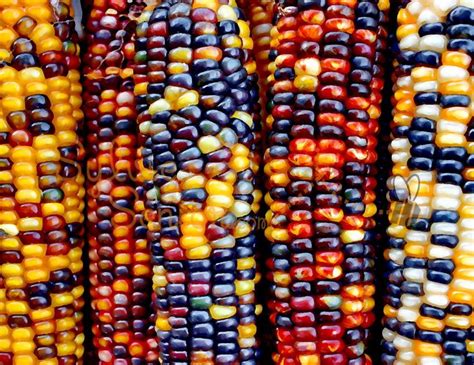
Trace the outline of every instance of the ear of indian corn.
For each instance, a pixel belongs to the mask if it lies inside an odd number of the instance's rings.
[[[473,304],[474,300],[474,232],[473,228],[474,190],[473,158],[474,154],[472,59],[474,55],[474,3],[470,1],[408,1],[401,4],[397,16],[398,26],[397,30],[398,52],[395,62],[391,153],[393,162],[392,175],[389,180],[390,215],[389,240],[386,252],[388,287],[384,312],[383,349],[382,364],[474,364]]]
[[[156,325],[162,362],[166,363],[217,364],[256,364],[259,352],[256,337],[256,315],[260,310],[255,302],[255,284],[258,279],[255,260],[255,226],[260,194],[253,184],[257,167],[255,152],[255,105],[258,99],[256,65],[251,56],[252,42],[248,25],[233,1],[193,0],[189,1],[164,1],[159,6],[144,10],[137,27],[135,89],[139,114],[138,118],[141,144],[140,167],[146,199],[145,212],[154,262],[154,283],[157,313]]]
[[[78,40],[74,28],[73,13],[70,1],[18,1],[0,2],[0,178],[1,182],[0,213],[0,363],[19,365],[48,364],[81,364],[84,337],[82,325],[83,287],[82,268],[84,179],[80,164],[83,157],[83,150],[78,136],[82,121]]]
[[[254,44],[254,51],[257,68],[257,72],[259,77],[260,95],[260,104],[264,107],[262,108],[263,114],[262,116],[265,120],[266,114],[266,110],[265,106],[267,102],[267,83],[270,72],[268,67],[269,63],[269,57],[271,37],[271,32],[273,25],[273,21],[276,15],[277,7],[275,0],[243,0],[240,6],[244,8],[250,23],[251,34]]]
[[[99,364],[139,364],[157,362],[157,347],[151,315],[151,286],[152,268],[140,204],[140,191],[136,190],[137,180],[136,163],[137,151],[136,105],[135,101],[132,63],[135,54],[134,49],[135,15],[144,7],[139,1],[131,3],[119,1],[94,0],[90,6],[85,24],[87,49],[83,57],[84,81],[84,102],[87,131],[88,163],[88,224],[90,285],[93,327],[93,343]]]
[[[386,39],[385,23],[388,1],[280,1],[279,15],[272,33],[269,95],[268,144],[264,158],[268,192],[266,202],[268,206],[266,235],[271,243],[271,256],[268,260],[269,279],[272,283],[272,297],[268,304],[277,342],[274,362],[278,364],[371,364],[371,359],[366,353],[370,327],[374,320],[374,243],[375,185],[376,140],[383,82],[381,49]]]

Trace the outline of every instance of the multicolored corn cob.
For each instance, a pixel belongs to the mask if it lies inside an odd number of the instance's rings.
[[[26,365],[82,364],[84,337],[82,323],[83,292],[82,261],[84,206],[84,178],[80,166],[84,153],[79,136],[82,121],[78,39],[74,27],[73,12],[70,1],[17,0],[0,2],[0,364]]]
[[[251,56],[252,44],[249,27],[233,1],[203,0],[176,1],[168,0],[142,13],[137,28],[135,78],[141,148],[140,172],[146,197],[145,214],[154,262],[154,283],[157,313],[156,326],[158,334],[161,361],[165,364],[256,364],[259,353],[256,337],[256,316],[260,311],[255,299],[255,285],[259,278],[254,257],[256,245],[255,228],[260,196],[254,182],[258,166],[255,154],[256,106],[258,95],[256,65]]]
[[[151,294],[152,282],[151,256],[148,248],[139,193],[136,189],[137,130],[133,75],[135,16],[144,6],[138,1],[131,3],[113,0],[94,0],[87,9],[86,34],[87,50],[83,57],[84,83],[84,106],[87,130],[88,164],[88,224],[90,285],[95,355],[99,364],[147,364],[158,360],[156,338],[152,319]]]
[[[254,42],[254,52],[257,65],[257,72],[259,77],[260,95],[260,105],[265,106],[267,102],[267,89],[268,77],[270,76],[269,65],[269,58],[271,38],[271,32],[273,25],[273,20],[276,16],[277,8],[275,0],[240,0],[240,6],[244,8],[250,23],[251,35]],[[266,118],[266,108],[263,106],[263,118]]]
[[[366,352],[370,327],[373,322],[374,267],[375,189],[376,140],[383,82],[381,51],[386,38],[385,23],[389,2],[342,0],[280,1],[279,16],[272,33],[269,115],[267,119],[268,145],[264,158],[268,192],[266,202],[268,206],[266,235],[272,244],[268,279],[273,283],[271,299],[268,304],[277,342],[276,352],[273,357],[274,363],[287,365],[372,364]]]
[[[473,364],[474,360],[474,148],[473,100],[474,6],[473,1],[403,1],[398,12],[398,54],[396,58],[394,77],[394,105],[391,150],[394,164],[389,182],[390,212],[389,242],[386,250],[388,289],[384,311],[383,349],[382,364],[410,365]]]

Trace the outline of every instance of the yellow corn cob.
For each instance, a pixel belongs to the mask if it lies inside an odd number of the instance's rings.
[[[84,153],[78,135],[83,114],[81,110],[81,92],[77,39],[70,0],[60,1],[20,0],[2,1],[0,3],[0,185],[0,360],[0,364],[27,365],[80,364],[83,353],[82,308],[83,304],[82,267],[84,178],[79,165]]]

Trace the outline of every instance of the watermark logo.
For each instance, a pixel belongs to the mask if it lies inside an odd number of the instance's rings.
[[[421,186],[421,178],[415,174],[407,178],[397,175],[389,178],[387,186],[389,190],[388,194],[390,203],[391,201],[390,210],[388,215],[390,224],[401,225],[405,225],[409,221],[419,219],[421,212],[421,208],[416,202]]]

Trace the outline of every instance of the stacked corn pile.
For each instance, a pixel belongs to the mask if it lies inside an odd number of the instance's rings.
[[[474,364],[474,316],[472,308],[474,301],[474,232],[473,228],[474,198],[474,132],[472,120],[473,103],[472,62],[474,51],[474,2],[450,0],[446,1],[404,1],[399,8],[397,36],[399,52],[395,66],[394,106],[391,149],[394,164],[389,182],[391,205],[388,249],[385,254],[387,262],[388,294],[386,298],[383,338],[384,336],[382,364]]]
[[[249,27],[233,1],[203,0],[176,1],[168,0],[143,12],[137,25],[135,83],[141,150],[140,174],[142,178],[145,197],[145,215],[154,263],[154,284],[157,313],[156,323],[161,361],[167,364],[256,364],[259,352],[256,337],[256,315],[261,310],[255,303],[255,284],[258,279],[255,260],[255,213],[258,209],[260,194],[254,183],[256,170],[254,110],[258,97],[256,66],[251,56],[252,44]]]
[[[277,340],[277,350],[274,356],[275,363],[288,365],[293,364],[370,364],[371,360],[366,351],[370,327],[374,320],[374,228],[376,173],[374,167],[377,157],[375,150],[383,80],[381,50],[387,37],[384,28],[389,2],[333,0],[281,1],[278,20],[272,32],[269,115],[267,119],[268,145],[264,158],[268,192],[266,202],[268,206],[266,235],[272,244],[271,257],[268,261],[273,296],[268,305]]]
[[[87,49],[83,57],[84,81],[84,101],[87,132],[88,162],[88,224],[90,271],[90,288],[92,300],[93,342],[99,364],[136,364],[157,361],[157,347],[151,315],[151,256],[147,247],[146,230],[143,226],[136,177],[137,141],[136,112],[133,77],[134,40],[135,28],[134,13],[141,10],[140,2],[128,3],[120,1],[95,0],[90,4],[86,26],[86,41]]]
[[[70,1],[55,1],[17,0],[0,2],[0,207],[0,363],[17,365],[48,364],[81,364],[84,336],[82,327],[83,287],[82,268],[84,179],[80,164],[84,153],[78,136],[83,116],[81,109],[81,92],[77,38]]]

